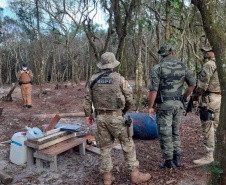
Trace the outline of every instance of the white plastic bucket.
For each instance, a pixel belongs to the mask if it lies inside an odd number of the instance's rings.
[[[20,165],[25,164],[27,160],[27,147],[28,146],[24,145],[24,141],[28,140],[27,139],[26,135],[24,135],[24,132],[18,132],[13,135],[11,141],[12,139],[10,150],[10,161],[15,164]]]

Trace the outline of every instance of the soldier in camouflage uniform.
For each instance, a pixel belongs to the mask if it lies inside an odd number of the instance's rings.
[[[121,144],[127,167],[131,172],[131,177],[132,183],[139,183],[144,182],[150,179],[150,174],[143,174],[138,171],[138,167],[139,163],[136,158],[136,153],[134,143],[132,137],[128,137],[127,129],[122,113],[126,113],[129,109],[133,101],[132,89],[128,83],[119,73],[113,72],[113,69],[120,64],[115,58],[114,54],[109,52],[105,52],[101,57],[101,62],[96,65],[102,70],[91,77],[91,79],[86,85],[84,101],[84,109],[86,117],[86,121],[89,126],[93,123],[92,110],[92,103],[94,107],[97,117],[96,116],[97,130],[96,137],[97,145],[101,151],[102,160],[101,164],[100,171],[103,175],[104,184],[111,184],[114,179],[112,176],[111,171],[113,168],[111,157],[111,152],[113,145],[115,139],[119,139]]]
[[[211,110],[215,113],[209,117],[208,116],[208,110],[202,111],[200,111],[200,116],[202,128],[204,139],[204,148],[205,154],[202,158],[192,161],[196,164],[204,165],[214,161],[213,154],[214,149],[215,145],[215,134],[219,121],[219,117],[221,101],[220,86],[219,80],[218,78],[218,74],[216,70],[216,66],[215,61],[214,54],[211,47],[207,46],[208,47],[204,47],[200,50],[203,52],[204,59],[207,61],[203,66],[201,71],[199,74],[198,79],[198,83],[196,93],[193,97],[193,100],[200,100],[200,102],[199,102],[201,106],[205,106],[208,108],[207,109]]]
[[[160,167],[165,168],[163,167],[171,168],[180,167],[180,155],[181,151],[180,144],[180,136],[179,132],[181,120],[181,115],[183,111],[184,107],[183,103],[196,86],[195,81],[191,73],[185,65],[185,64],[180,62],[174,57],[173,46],[169,43],[164,43],[157,53],[163,57],[158,64],[154,66],[151,76],[151,80],[149,96],[149,115],[153,120],[152,114],[156,114],[153,108],[154,100],[157,104],[157,116],[156,118],[160,144],[165,162]],[[182,97],[182,91],[185,81],[189,87]]]

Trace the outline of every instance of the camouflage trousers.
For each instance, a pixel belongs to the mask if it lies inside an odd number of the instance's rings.
[[[102,160],[100,170],[101,173],[110,172],[113,168],[113,166],[111,156],[111,152],[113,145],[115,139],[119,139],[119,140],[121,144],[126,163],[128,169],[132,171],[135,168],[139,166],[139,162],[136,159],[136,155],[135,146],[133,141],[132,138],[125,137],[125,131],[126,127],[122,116],[106,115],[98,115],[96,120],[97,124],[97,131],[96,136],[97,146],[100,147]]]
[[[168,160],[172,160],[173,158],[173,154],[179,154],[181,153],[180,142],[181,144],[180,137],[180,132],[179,134],[180,129],[181,119],[181,115],[183,110],[183,106],[181,102],[177,101],[169,100],[157,105],[157,109],[156,116],[159,140],[163,155],[163,159]]]
[[[201,120],[201,123],[204,140],[204,148],[205,152],[209,152],[214,151],[216,139],[216,130],[218,126],[219,120],[220,109],[221,101],[221,95],[219,94],[210,93],[212,94],[208,96],[203,96],[202,99],[201,105],[206,106],[210,109],[214,110],[214,121],[208,120],[209,121],[205,121]]]

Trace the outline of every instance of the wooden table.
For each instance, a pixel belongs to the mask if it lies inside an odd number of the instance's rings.
[[[74,132],[64,131],[58,131],[54,133],[53,133],[41,138],[33,140],[29,140],[25,141],[25,145],[27,146],[27,166],[33,166],[35,163],[35,158],[36,160],[36,164],[37,168],[43,168],[43,160],[51,162],[50,163],[50,168],[53,170],[57,171],[57,155],[58,155],[66,151],[75,147],[75,146],[79,146],[79,151],[80,155],[85,155],[85,153],[86,139],[82,138],[79,138],[75,137],[75,133]]]

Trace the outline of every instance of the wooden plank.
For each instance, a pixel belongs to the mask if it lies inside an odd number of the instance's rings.
[[[71,138],[76,136],[74,135],[76,134],[72,133],[71,134],[64,136],[49,142],[45,143],[41,145],[38,145],[37,149],[40,150],[44,149],[51,146],[59,143],[66,140]]]
[[[91,146],[87,146],[86,149],[86,150],[96,154],[101,155],[101,152],[99,148]]]
[[[88,142],[88,143],[92,143],[90,142],[95,141],[95,136],[89,135],[90,134],[86,134],[78,136],[80,138],[86,139]]]
[[[53,129],[54,129],[54,128],[59,121],[60,120],[60,116],[58,114],[56,115],[55,116],[47,128],[47,131],[49,131]]]
[[[60,127],[49,131],[47,131],[47,135],[49,135],[53,133],[58,132],[60,131],[62,127]]]
[[[40,151],[40,153],[45,154],[52,155],[50,156],[55,156],[61,153],[81,144],[87,140],[80,138],[72,138],[70,139],[69,139],[60,143],[56,144],[57,145],[52,146]]]
[[[10,140],[6,141],[4,141],[0,143],[1,144],[5,144],[13,142]]]
[[[62,118],[69,117],[85,117],[85,116],[84,112],[78,112],[74,113],[61,113],[58,115]],[[36,115],[32,115],[33,118],[42,119],[48,119],[52,118],[57,114],[38,114]]]
[[[50,136],[46,136],[49,138],[44,139],[46,138],[43,138],[39,141],[41,142],[35,143],[30,142],[30,140],[25,141],[25,145],[26,145],[32,148],[39,149],[37,150],[44,149],[45,147],[45,143],[46,144],[48,145],[47,143],[54,143],[54,141],[65,136],[71,135],[75,136],[75,134],[70,132],[65,131],[61,131],[61,132],[56,133]],[[49,144],[50,147],[52,145],[50,144]],[[70,138],[69,136],[67,139]],[[64,140],[59,140],[62,141]],[[42,146],[43,144],[44,146]]]
[[[32,148],[36,149],[38,145],[33,143],[30,143],[27,139],[25,142],[24,140],[24,144],[29,147]]]
[[[38,151],[37,150],[34,154],[34,156],[36,159],[40,159],[48,161],[53,161],[54,160],[53,156],[48,156],[50,155],[43,154]]]
[[[28,140],[28,142],[36,144],[42,144],[55,139],[56,138],[69,134],[69,132],[65,131],[59,131],[55,133],[53,133],[44,137],[39,138],[34,140]]]

